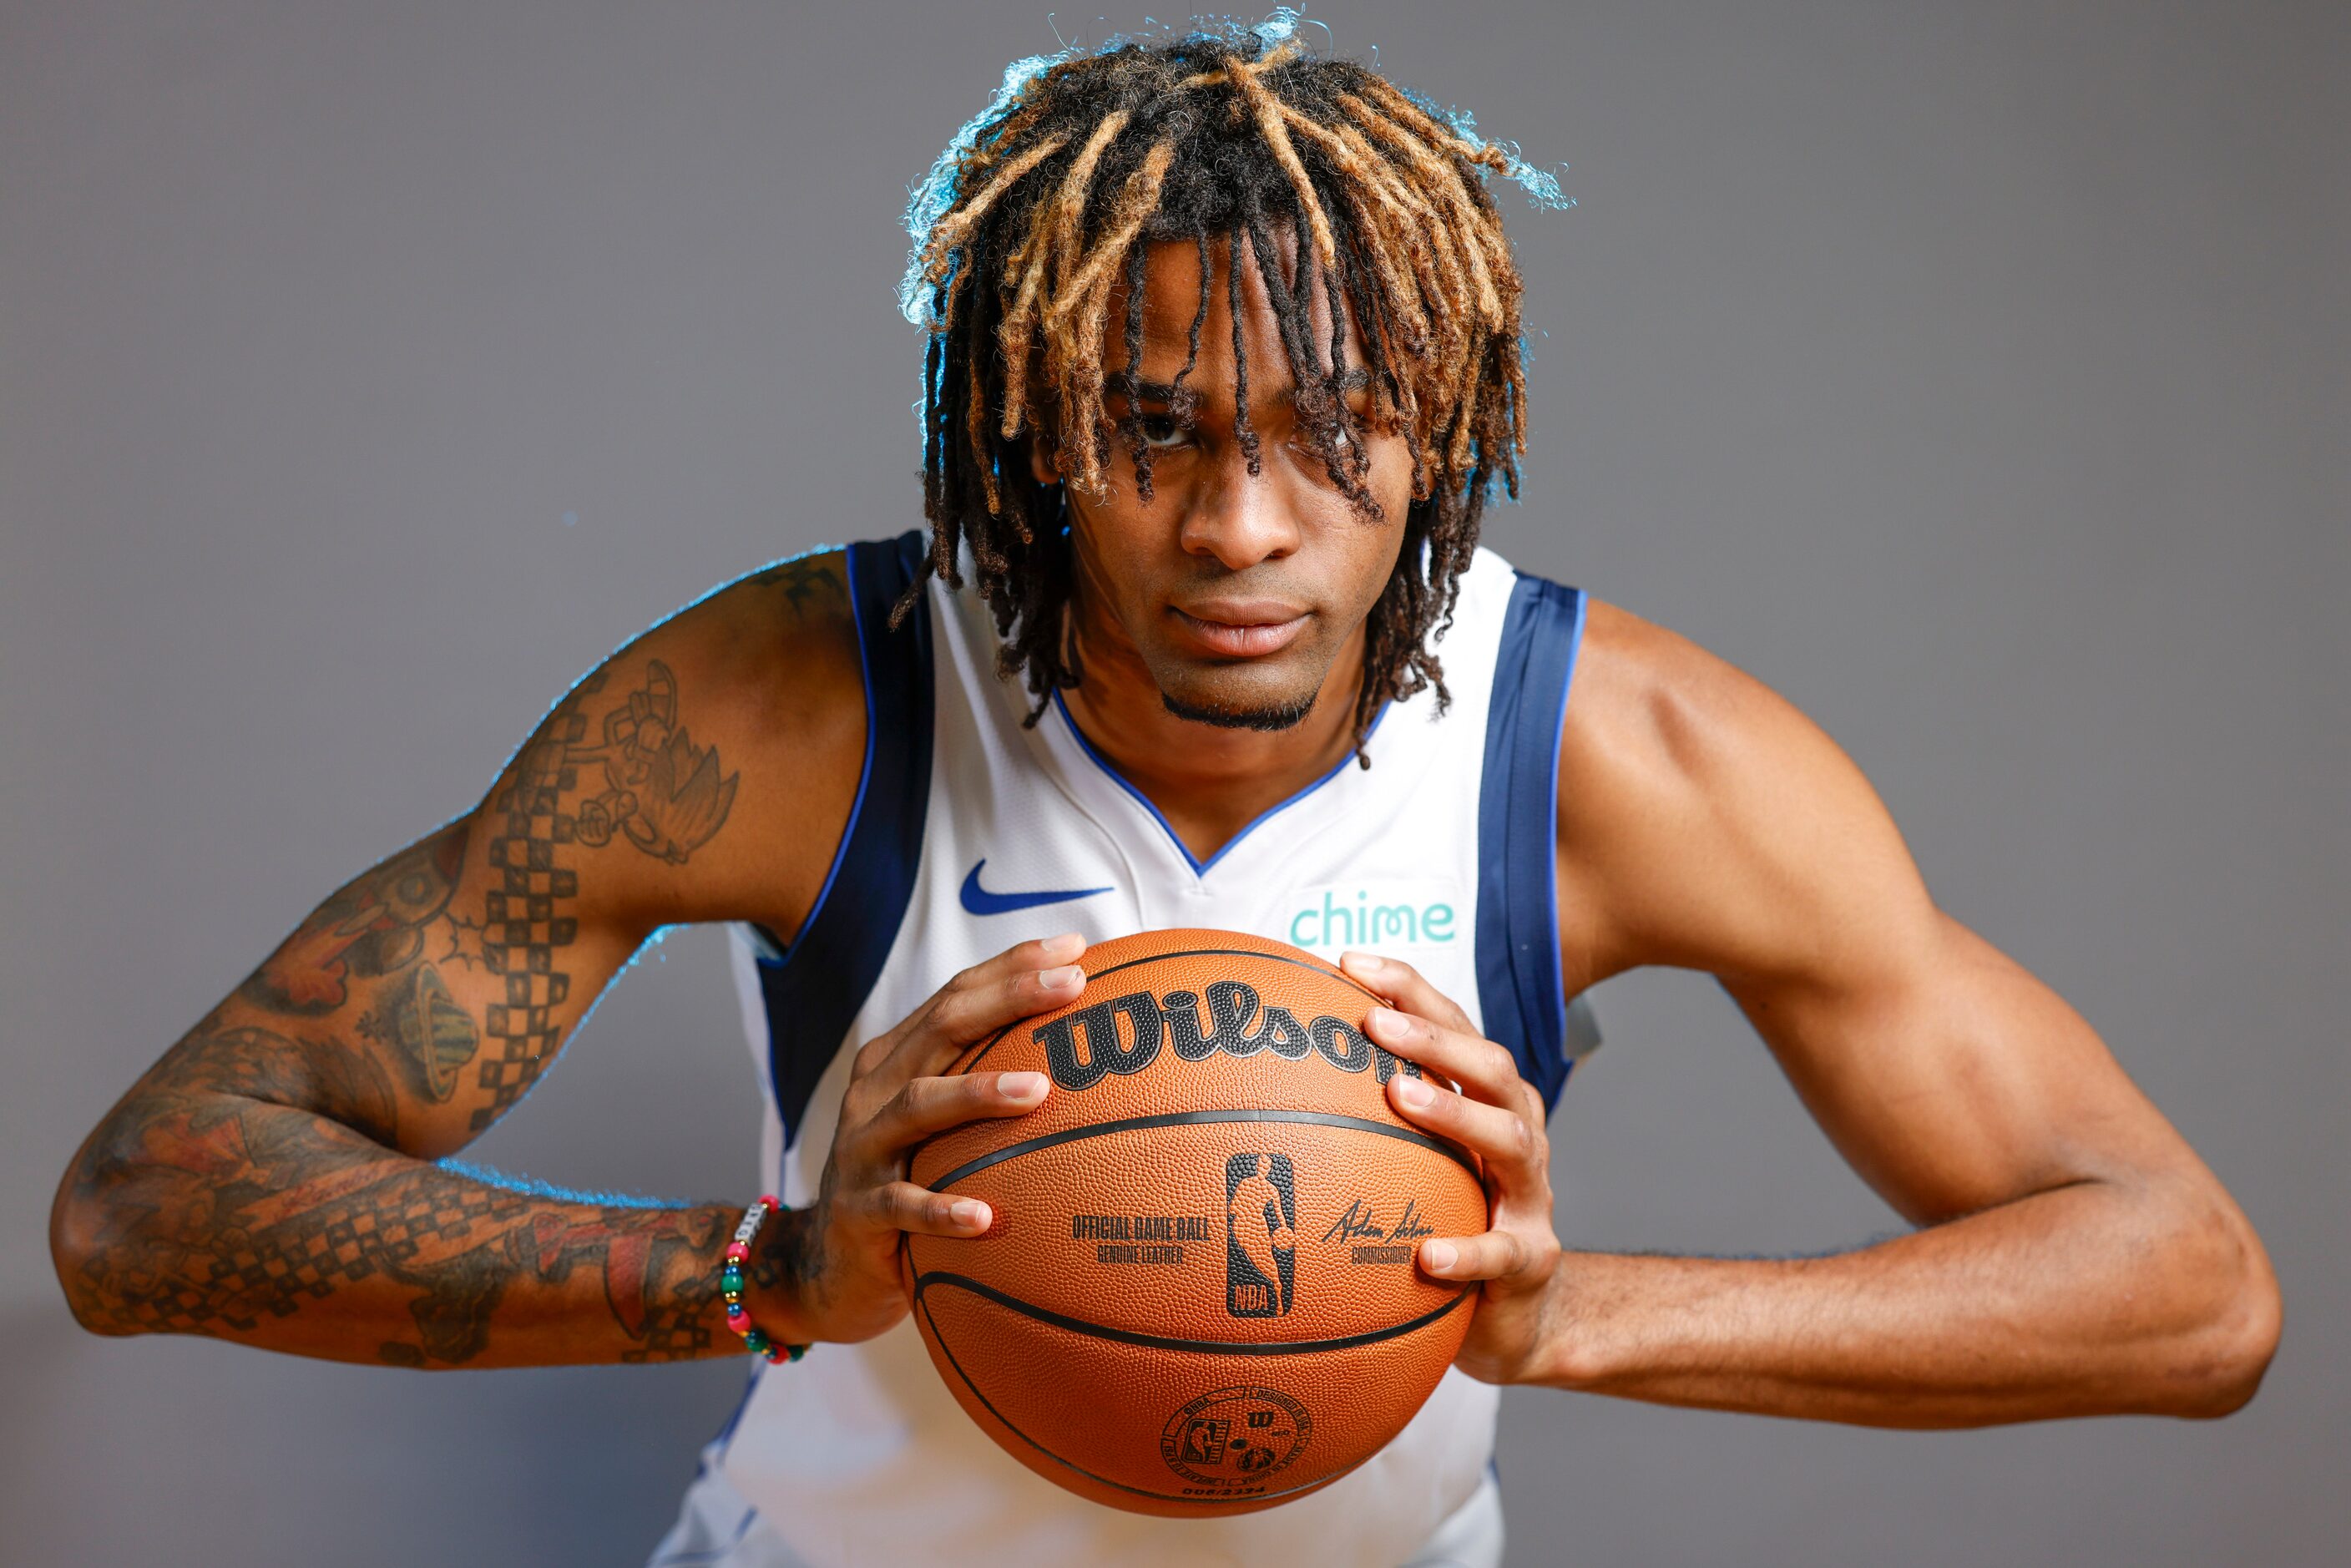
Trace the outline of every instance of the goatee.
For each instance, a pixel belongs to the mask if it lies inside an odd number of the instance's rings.
[[[1269,706],[1247,707],[1195,705],[1161,691],[1164,709],[1180,719],[1226,728],[1276,732],[1297,727],[1310,715],[1319,694],[1311,692],[1295,702]]]

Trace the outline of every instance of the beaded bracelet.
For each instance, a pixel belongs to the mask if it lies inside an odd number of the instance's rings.
[[[743,1267],[749,1255],[750,1246],[763,1222],[780,1207],[776,1197],[768,1194],[747,1207],[726,1251],[720,1281],[728,1327],[744,1338],[747,1350],[772,1364],[786,1360],[798,1361],[806,1353],[806,1344],[780,1345],[753,1323],[743,1300],[745,1286]]]

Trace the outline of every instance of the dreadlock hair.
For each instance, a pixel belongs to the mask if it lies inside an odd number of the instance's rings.
[[[1440,707],[1449,699],[1430,639],[1447,624],[1489,492],[1517,493],[1525,389],[1519,313],[1521,286],[1484,172],[1519,179],[1541,204],[1566,205],[1550,177],[1362,65],[1301,53],[1286,10],[1263,26],[1113,44],[1015,65],[997,99],[944,154],[908,210],[914,243],[902,302],[928,332],[923,415],[929,574],[959,588],[958,547],[969,546],[978,591],[994,613],[999,674],[1025,674],[1034,725],[1056,689],[1077,685],[1082,670],[1073,629],[1064,623],[1074,577],[1061,485],[1102,495],[1113,439],[1124,442],[1143,498],[1152,496],[1152,463],[1134,394],[1140,365],[1146,247],[1189,240],[1200,255],[1201,293],[1176,391],[1180,418],[1209,305],[1212,242],[1227,241],[1240,443],[1251,476],[1261,472],[1257,434],[1249,423],[1240,269],[1245,237],[1277,319],[1304,438],[1361,517],[1382,518],[1366,485],[1365,423],[1403,432],[1415,468],[1398,564],[1367,620],[1364,672],[1353,720],[1358,756],[1381,706],[1434,685]],[[1036,482],[1020,443],[1046,434],[1040,417],[1054,418],[1060,485]],[[1106,379],[1103,362],[1112,298],[1123,279],[1125,371]],[[1351,312],[1368,363],[1348,371],[1343,355]],[[1353,414],[1343,389],[1369,376],[1371,418]],[[1115,423],[1102,410],[1107,379],[1129,394]],[[1318,293],[1331,324],[1326,360],[1311,320]],[[923,591],[920,576],[893,614],[902,620]]]

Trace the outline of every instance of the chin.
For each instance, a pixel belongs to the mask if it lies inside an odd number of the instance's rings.
[[[1224,728],[1270,731],[1290,730],[1302,722],[1312,711],[1319,695],[1321,683],[1253,679],[1212,679],[1158,683],[1164,708],[1182,720]]]
[[[1291,706],[1243,707],[1194,706],[1163,691],[1163,706],[1174,717],[1222,728],[1278,732],[1294,728],[1311,714],[1315,699],[1312,695]]]

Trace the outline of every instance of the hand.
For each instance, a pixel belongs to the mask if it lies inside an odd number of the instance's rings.
[[[1019,1116],[1041,1105],[1050,1086],[1045,1073],[1026,1071],[938,1076],[967,1046],[1019,1019],[1066,1005],[1082,991],[1085,975],[1074,962],[1087,946],[1081,936],[1071,934],[1025,943],[957,975],[898,1026],[859,1048],[816,1201],[771,1221],[774,1241],[763,1238],[749,1302],[753,1319],[783,1343],[864,1341],[892,1327],[910,1311],[897,1257],[903,1232],[966,1238],[985,1233],[994,1218],[984,1201],[934,1194],[905,1179],[912,1148],[931,1135],[977,1118]]]
[[[1343,969],[1392,1005],[1372,1009],[1365,1031],[1377,1045],[1460,1085],[1458,1092],[1439,1081],[1397,1073],[1386,1084],[1392,1104],[1407,1121],[1468,1148],[1481,1157],[1489,1204],[1489,1229],[1481,1236],[1425,1239],[1418,1244],[1417,1265],[1434,1280],[1482,1283],[1479,1309],[1456,1364],[1489,1384],[1529,1381],[1552,1332],[1561,1248],[1553,1228],[1544,1103],[1505,1048],[1481,1037],[1461,1009],[1401,961],[1350,952],[1342,957]]]

